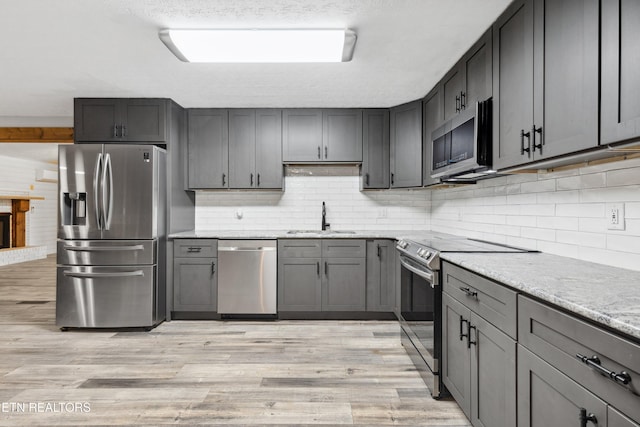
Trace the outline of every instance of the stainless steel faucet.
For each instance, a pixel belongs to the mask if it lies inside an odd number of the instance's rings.
[[[322,203],[322,221],[321,228],[323,231],[328,229],[327,228],[331,225],[330,224],[326,222],[326,206],[324,200]]]

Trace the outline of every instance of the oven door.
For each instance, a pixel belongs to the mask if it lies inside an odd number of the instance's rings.
[[[441,344],[441,298],[438,272],[433,270],[401,253],[400,257],[401,271],[401,287],[400,322],[406,339],[403,343],[434,397],[438,398],[443,396],[443,389],[439,375]]]

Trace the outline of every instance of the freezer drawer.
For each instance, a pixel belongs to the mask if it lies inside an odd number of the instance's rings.
[[[62,265],[106,266],[127,265],[153,265],[156,261],[157,242],[153,240],[142,241],[136,240],[59,240],[57,243],[57,264]]]
[[[56,323],[59,327],[149,327],[158,324],[155,292],[156,274],[156,266],[103,267],[59,266],[57,270]]]

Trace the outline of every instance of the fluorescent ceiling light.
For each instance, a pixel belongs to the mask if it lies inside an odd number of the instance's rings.
[[[259,63],[322,62],[345,62],[351,60],[357,37],[353,31],[340,29],[286,29],[280,30],[252,29],[246,30],[224,29],[220,30],[204,29],[166,29],[159,32],[159,37],[172,52],[181,60],[187,62]]]

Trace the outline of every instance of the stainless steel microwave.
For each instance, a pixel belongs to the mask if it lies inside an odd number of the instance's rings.
[[[477,179],[496,172],[491,170],[492,160],[492,98],[482,101],[461,112],[457,115],[432,132],[431,139],[432,162],[431,167],[431,178],[438,178],[442,181],[452,181],[468,179]]]

